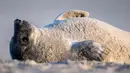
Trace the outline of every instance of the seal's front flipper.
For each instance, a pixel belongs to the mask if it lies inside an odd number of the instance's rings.
[[[100,61],[103,60],[103,56],[104,52],[103,54],[104,49],[101,44],[98,43],[93,41],[94,40],[85,40],[87,41],[75,42],[74,42],[71,48],[72,53],[76,53],[79,58],[83,57],[81,58],[85,59],[84,58],[91,61],[92,60]]]

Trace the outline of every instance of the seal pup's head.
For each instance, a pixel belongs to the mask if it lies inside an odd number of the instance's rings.
[[[33,31],[34,27],[26,21],[24,20],[16,19],[14,22],[14,34],[11,40],[10,45],[10,51],[12,59],[24,60],[24,56],[23,56],[25,52],[31,48],[33,44],[33,40],[31,39],[30,38],[31,35]]]

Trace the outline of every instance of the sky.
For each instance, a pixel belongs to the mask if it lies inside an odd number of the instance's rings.
[[[127,31],[130,32],[130,0],[0,0],[0,59],[11,59],[9,51],[9,43],[11,38],[13,34],[13,21],[17,18],[24,20],[26,20],[38,27],[42,27],[43,25],[52,23],[55,18],[61,13],[69,10],[73,10],[75,9],[88,11],[90,15],[88,16],[90,17],[98,19],[108,23],[114,26]]]

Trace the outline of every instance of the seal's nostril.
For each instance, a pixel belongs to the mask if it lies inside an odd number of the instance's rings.
[[[14,22],[16,25],[16,23],[20,23],[22,21],[20,19],[16,19]]]

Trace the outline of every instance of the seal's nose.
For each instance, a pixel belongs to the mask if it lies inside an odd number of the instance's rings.
[[[21,21],[20,19],[16,19],[15,21],[14,19],[14,29],[19,29],[19,28]]]
[[[18,34],[20,27],[21,20],[20,19],[16,19],[15,21],[14,19],[14,36],[16,36]]]
[[[15,21],[14,19],[14,24],[20,24],[21,22],[21,20],[20,19],[16,19]]]

